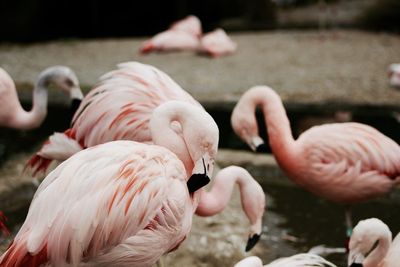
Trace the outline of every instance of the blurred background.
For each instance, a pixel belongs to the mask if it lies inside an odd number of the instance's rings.
[[[136,36],[151,35],[166,29],[167,25],[189,14],[193,14],[199,17],[206,32],[219,26],[229,31],[279,29],[320,28],[360,28],[369,30],[399,32],[400,28],[400,1],[396,0],[266,0],[205,0],[201,1],[179,0],[126,1],[118,0],[111,1],[49,0],[1,0],[0,5],[0,36],[0,41],[19,42],[31,42],[62,38],[87,38]]]

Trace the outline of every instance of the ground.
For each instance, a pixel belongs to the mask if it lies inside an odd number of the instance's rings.
[[[400,91],[389,87],[387,76],[387,68],[389,64],[400,61],[400,39],[398,35],[380,34],[349,30],[350,31],[336,31],[335,35],[326,33],[323,40],[321,33],[317,31],[297,31],[251,32],[231,34],[232,39],[238,43],[238,51],[234,55],[222,58],[214,59],[188,52],[179,53],[140,55],[138,50],[144,39],[73,40],[63,40],[42,44],[22,45],[0,44],[0,66],[7,70],[20,87],[33,84],[39,72],[50,65],[61,64],[69,66],[75,70],[83,86],[88,89],[106,72],[113,69],[117,63],[135,60],[153,65],[167,73],[186,90],[202,101],[235,102],[242,93],[252,86],[260,84],[266,84],[277,90],[285,102],[308,103],[366,103],[374,105],[398,105],[400,98]]]

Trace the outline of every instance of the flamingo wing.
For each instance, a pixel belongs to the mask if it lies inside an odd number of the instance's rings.
[[[169,209],[165,202],[171,191],[179,189],[178,196],[189,196],[185,187],[185,170],[183,165],[174,154],[163,148],[129,141],[116,141],[83,150],[64,162],[48,175],[40,186],[35,195],[25,222],[10,248],[3,257],[6,266],[12,266],[13,262],[23,261],[27,254],[34,255],[44,254],[56,266],[61,266],[68,261],[74,266],[80,262],[103,254],[144,230],[155,217],[166,217]],[[174,200],[174,205],[179,207],[178,210],[183,211],[179,201]],[[171,248],[167,247],[164,251],[157,253],[161,255]],[[99,261],[105,261],[100,257]]]
[[[400,146],[392,140],[370,126],[356,123],[340,123],[318,126],[312,128],[300,136],[297,143],[298,147],[302,149],[300,156],[304,158],[304,162],[308,163],[300,169],[304,178],[300,183],[316,194],[337,202],[350,203],[363,201],[370,198],[382,195],[390,191],[396,184],[400,182]]]

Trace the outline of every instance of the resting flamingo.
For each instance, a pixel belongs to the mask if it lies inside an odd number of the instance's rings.
[[[257,86],[248,90],[241,98],[233,110],[231,121],[234,132],[254,150],[264,150],[265,145],[259,134],[255,114],[256,106],[261,105],[264,115],[271,149],[280,167],[294,182],[317,195],[338,203],[349,205],[368,200],[385,194],[392,190],[400,181],[400,146],[395,142],[370,126],[358,123],[335,123],[316,126],[302,133],[297,140],[293,138],[287,116],[281,100],[274,90],[266,86]],[[347,235],[350,236],[352,227],[350,211],[346,209],[346,217]]]
[[[24,130],[34,129],[40,126],[46,117],[47,111],[47,87],[52,83],[69,94],[72,101],[72,109],[78,105],[83,97],[82,93],[80,89],[78,80],[75,74],[70,68],[63,66],[53,66],[41,72],[35,86],[33,93],[33,101],[32,110],[28,112],[24,111],[19,102],[14,82],[8,74],[0,67],[0,126]]]
[[[272,262],[264,266],[261,259],[255,256],[251,256],[244,259],[233,266],[235,267],[292,267],[308,267],[312,266],[319,267],[337,267],[332,263],[331,263],[319,256],[314,254],[308,253],[302,253],[304,254],[299,254],[289,257],[279,259]]]
[[[126,139],[148,143],[153,143],[164,136],[159,134],[160,130],[149,123],[154,110],[158,106],[168,106],[172,108],[173,104],[166,105],[174,99],[198,107],[196,112],[207,114],[202,108],[200,104],[164,73],[153,67],[135,62],[119,64],[119,69],[111,72],[103,76],[101,82],[90,92],[85,97],[73,120],[72,128],[63,133],[57,133],[50,137],[39,152],[34,156],[28,164],[34,168],[34,174],[41,170],[45,170],[53,159],[64,160],[81,149],[113,140]],[[189,152],[185,149],[175,152],[184,164],[189,175],[193,174],[193,168],[198,174],[204,166],[202,160],[195,164]],[[261,228],[258,228],[258,218],[262,217],[263,209],[258,211],[261,216],[257,215],[255,220],[252,211],[245,211],[252,225],[248,242],[250,249],[261,233]],[[180,117],[187,112],[182,111],[169,118],[158,117],[164,121],[164,128],[170,129],[169,125],[174,121],[184,122],[185,118]],[[205,156],[205,164],[208,168],[208,173],[212,173],[217,144],[210,144],[213,148],[213,152]],[[211,119],[207,122],[204,122],[201,126],[213,132],[218,131],[215,121]],[[171,133],[176,131],[181,132],[178,124],[172,124]],[[166,114],[170,113],[169,108],[164,108]],[[195,125],[191,128],[195,129],[199,125]],[[221,208],[227,204],[219,204]],[[233,184],[236,179],[232,178]],[[209,199],[206,195],[205,199]]]
[[[201,38],[200,45],[200,51],[204,53],[208,54],[213,57],[220,57],[226,55],[231,54],[235,52],[237,48],[237,44],[231,40],[224,30],[219,28],[211,32],[206,34]]]
[[[398,64],[393,64],[389,65],[388,72],[389,79],[389,83],[392,87],[396,87],[400,88],[400,64],[396,63]]]
[[[149,40],[144,42],[140,50],[141,53],[149,53],[155,51],[165,51],[188,50],[197,50],[200,44],[199,39],[202,33],[201,22],[196,16],[190,15],[183,19],[172,24],[170,28],[167,30],[157,34]]]
[[[349,244],[348,266],[353,267],[393,267],[398,266],[400,258],[400,234],[398,234],[392,243],[392,234],[387,225],[377,218],[371,218],[361,221],[355,226]]]
[[[145,267],[153,265],[162,255],[176,249],[189,233],[192,222],[192,217],[198,202],[198,192],[188,190],[186,171],[183,164],[172,151],[157,145],[151,145],[124,140],[111,142],[86,149],[69,158],[48,175],[40,185],[31,204],[26,220],[8,249],[0,260],[0,267],[78,266],[136,266]],[[198,156],[207,152],[207,140],[198,137],[216,138],[201,128],[199,131],[185,132],[189,139],[190,150],[198,151]],[[187,120],[183,128],[195,122],[202,123],[204,118],[198,117]],[[177,148],[182,144],[174,136],[170,138],[178,141]]]

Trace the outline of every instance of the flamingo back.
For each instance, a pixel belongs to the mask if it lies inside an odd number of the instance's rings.
[[[322,195],[334,201],[351,203],[360,201],[387,193],[396,184],[400,181],[400,146],[395,142],[375,129],[367,125],[356,123],[336,123],[316,126],[303,133],[298,139],[296,146],[301,149],[297,153],[301,167],[294,176],[294,180],[304,185],[318,195]]]
[[[53,266],[64,266],[68,264],[75,266],[82,261],[107,265],[114,264],[121,266],[148,266],[154,263],[160,256],[179,245],[190,229],[193,210],[186,184],[186,173],[183,165],[173,153],[161,147],[128,141],[116,141],[86,149],[78,153],[60,165],[46,177],[36,192],[26,219],[9,250],[2,257],[2,266],[15,266],[11,263],[20,262],[27,255],[44,254]]]
[[[4,69],[0,68],[0,125],[9,126],[9,122],[11,121],[15,114],[17,110],[23,110],[19,102],[15,84],[10,76]]]
[[[77,140],[87,147],[113,140],[125,139],[126,140],[134,140],[140,142],[151,142],[151,136],[148,124],[152,113],[155,108],[161,104],[170,100],[178,100],[188,102],[201,107],[199,103],[163,72],[151,66],[135,62],[130,62],[117,65],[119,69],[109,72],[102,77],[100,82],[84,99],[74,116],[72,128],[76,135]]]

